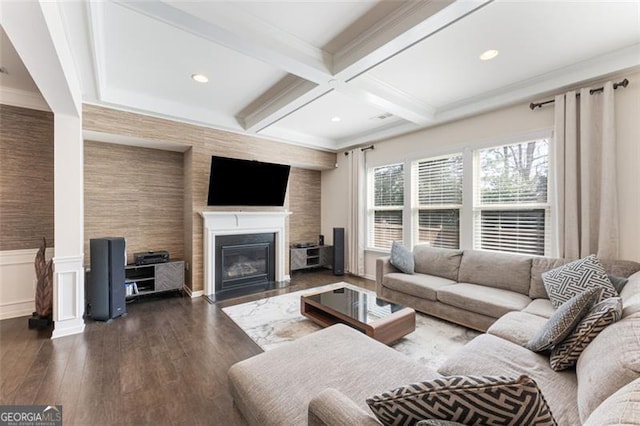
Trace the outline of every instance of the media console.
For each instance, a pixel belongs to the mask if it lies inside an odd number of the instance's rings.
[[[132,290],[127,290],[127,298],[173,290],[182,290],[184,283],[184,261],[168,261],[170,262],[142,265],[129,264],[125,266],[125,290],[128,286]]]
[[[290,267],[291,271],[319,267],[327,267],[331,268],[333,261],[333,247],[326,245],[317,245],[313,246],[299,248],[293,247],[290,248]]]

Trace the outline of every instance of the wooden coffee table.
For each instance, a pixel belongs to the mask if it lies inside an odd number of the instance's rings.
[[[324,328],[338,323],[346,324],[385,344],[390,344],[415,330],[415,311],[410,308],[388,302],[378,298],[370,292],[358,290],[347,287],[342,287],[332,290],[309,294],[301,296],[301,314]]]

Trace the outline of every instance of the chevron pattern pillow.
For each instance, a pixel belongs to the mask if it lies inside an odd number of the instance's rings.
[[[531,338],[525,346],[528,349],[535,352],[540,352],[551,348],[565,339],[573,330],[582,319],[598,301],[600,299],[602,290],[601,288],[591,288],[573,297],[559,307],[540,330]]]
[[[597,257],[593,254],[586,257],[566,264],[541,274],[542,280],[551,302],[554,308],[558,308],[564,303],[573,297],[590,288],[599,287],[604,288],[600,300],[618,296],[618,294]]]
[[[535,381],[526,375],[516,378],[498,376],[449,376],[403,386],[367,399],[367,403],[379,421],[384,425],[412,425],[423,419],[449,420],[467,425],[488,425],[549,426],[557,424],[542,394]]]
[[[562,371],[575,365],[580,355],[587,346],[604,328],[620,319],[622,315],[622,299],[618,297],[607,299],[595,305],[576,327],[572,333],[563,341],[552,350],[550,358],[550,364],[553,370],[558,371]]]

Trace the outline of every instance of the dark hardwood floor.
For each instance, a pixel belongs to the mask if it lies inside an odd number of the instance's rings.
[[[51,340],[51,333],[28,329],[26,317],[0,321],[0,405],[14,404],[63,405],[63,425],[245,425],[244,421],[234,408],[227,384],[227,371],[232,364],[260,353],[261,349],[234,323],[221,311],[221,307],[336,282],[344,281],[370,289],[374,288],[374,282],[349,275],[337,277],[327,270],[295,272],[289,287],[211,304],[203,298],[159,297],[129,304],[127,315],[107,323],[88,320],[85,332],[77,335]]]

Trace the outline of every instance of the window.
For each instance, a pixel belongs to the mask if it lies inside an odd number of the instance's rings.
[[[476,171],[474,217],[474,244],[475,248],[535,255],[544,255],[549,253],[550,241],[550,207],[548,196],[549,143],[547,139],[537,140],[491,148],[476,151],[475,165]]]
[[[369,214],[369,246],[382,249],[390,249],[393,241],[398,240],[403,240],[403,219],[404,197],[404,168],[402,163],[374,168],[372,174],[373,191]]]
[[[417,213],[415,241],[419,244],[427,243],[434,247],[451,248],[456,249],[460,247],[460,210],[462,206],[463,164],[462,153],[450,156],[419,161],[415,164],[415,188],[417,188]]]

